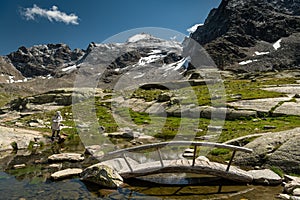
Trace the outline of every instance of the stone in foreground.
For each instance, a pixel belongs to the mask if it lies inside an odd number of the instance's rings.
[[[56,173],[51,174],[51,178],[55,180],[67,178],[71,178],[70,177],[81,175],[79,174],[82,173],[83,170],[78,168],[69,168],[64,170],[63,170],[55,172]]]
[[[80,176],[81,176],[82,180],[94,183],[104,187],[111,188],[116,188],[120,186],[123,182],[123,178],[113,169],[108,166],[98,163],[87,168],[82,172]]]
[[[268,169],[265,169],[261,170],[252,170],[248,171],[249,174],[253,176],[253,182],[257,184],[268,185],[278,185],[282,183],[282,179],[279,175],[272,171]]]
[[[79,162],[84,160],[84,158],[81,154],[75,153],[63,153],[59,154],[54,154],[48,157],[48,160],[54,162],[68,161],[75,162]]]

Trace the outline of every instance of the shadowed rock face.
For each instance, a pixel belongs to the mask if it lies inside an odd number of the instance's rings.
[[[272,54],[272,44],[284,37],[288,37],[285,43],[299,44],[299,38],[297,34],[297,39],[289,37],[295,34],[300,32],[300,0],[259,0],[255,1],[245,0],[223,0],[218,8],[211,10],[203,26],[199,26],[197,30],[191,34],[191,38],[203,45],[219,67],[224,67],[229,64],[233,64],[245,60],[252,58],[255,51],[267,51],[271,53],[259,57],[276,58],[277,53]],[[299,55],[295,56],[297,45],[287,46],[284,49],[289,52],[290,56],[283,55],[283,59],[287,57],[290,59],[285,59],[280,63],[271,63],[271,61],[265,61],[265,63],[257,63],[257,65],[265,65],[265,67],[259,71],[265,70],[269,66],[277,65],[281,68],[295,67],[299,62]]]

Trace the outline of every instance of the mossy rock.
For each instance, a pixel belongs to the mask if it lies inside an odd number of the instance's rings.
[[[123,179],[115,170],[108,166],[100,163],[93,165],[85,169],[84,170],[81,174],[81,176],[82,180],[94,183],[107,188],[116,188],[120,186],[123,182]]]

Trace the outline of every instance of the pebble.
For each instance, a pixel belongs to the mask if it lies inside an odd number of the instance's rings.
[[[19,169],[27,167],[26,166],[26,164],[17,164],[19,165],[14,165],[13,168],[15,169]]]

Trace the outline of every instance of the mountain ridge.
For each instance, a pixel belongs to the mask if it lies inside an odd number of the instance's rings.
[[[246,67],[237,64],[246,60],[259,60],[263,56],[253,58],[254,51],[268,51],[272,45],[280,39],[284,38],[283,43],[289,44],[294,43],[297,47],[300,43],[298,35],[300,32],[300,0],[293,1],[289,0],[261,0],[255,1],[243,0],[239,1],[235,0],[223,0],[218,8],[212,9],[203,25],[198,27],[196,31],[192,33],[190,37],[200,43],[205,48],[215,61],[219,68],[243,72],[263,71],[295,68],[299,67],[298,59],[293,58],[297,51],[295,48],[289,48],[282,51],[282,49],[276,49],[285,55],[284,51],[290,51],[291,56],[284,55],[279,62],[278,53],[271,57],[272,52],[264,57],[274,58],[276,62],[266,61],[259,62],[255,64],[253,63]]]
[[[300,62],[300,55],[298,52],[300,45],[300,0],[259,0],[255,1],[245,0],[222,0],[220,6],[211,10],[204,24],[198,27],[186,40],[194,40],[204,47],[204,48],[221,70],[229,70],[239,73],[263,71],[272,71],[290,69],[298,69]],[[111,83],[124,72],[127,73],[130,67],[138,65],[142,66],[146,64],[158,65],[162,66],[175,63],[189,55],[183,55],[188,45],[185,46],[186,41],[181,44],[157,38],[145,33],[142,33],[131,36],[125,43],[103,44],[97,44],[93,42],[89,44],[86,50],[78,49],[71,50],[69,46],[65,44],[55,44],[37,45],[27,48],[23,46],[16,51],[2,57],[0,68],[0,72],[3,78],[2,82],[13,82],[25,80],[28,78],[42,77],[49,78],[74,77],[78,70],[83,65],[95,65],[99,66],[104,61],[101,57],[103,53],[108,53],[106,57],[112,61],[101,68],[102,77],[99,79],[105,83]],[[113,55],[108,54],[117,53],[120,57],[112,59]],[[89,70],[91,75],[99,74],[101,72],[92,72]]]

